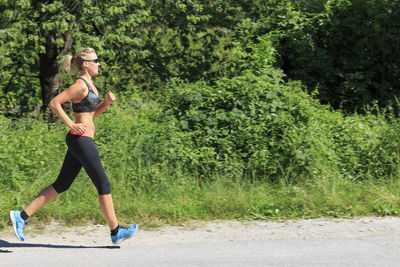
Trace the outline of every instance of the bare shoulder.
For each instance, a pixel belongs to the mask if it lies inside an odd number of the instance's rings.
[[[84,94],[86,91],[86,86],[83,80],[77,79],[74,84],[73,84],[67,89],[70,93],[71,94],[75,95]]]
[[[85,91],[85,90],[87,87],[86,83],[81,79],[76,79],[74,84],[70,87],[72,87],[77,90]]]
[[[82,80],[78,79],[77,79],[74,84],[73,84],[68,88],[64,91],[68,98],[74,102],[79,102],[87,93],[87,89],[85,84]]]

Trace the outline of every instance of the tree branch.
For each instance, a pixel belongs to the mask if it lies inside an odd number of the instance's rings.
[[[20,76],[34,78],[39,78],[39,75],[26,74],[20,73],[15,73],[18,74]]]
[[[63,56],[64,55],[71,49],[73,40],[72,39],[72,30],[68,30],[65,34],[64,36],[64,40],[65,40],[63,49],[60,51],[59,55]]]

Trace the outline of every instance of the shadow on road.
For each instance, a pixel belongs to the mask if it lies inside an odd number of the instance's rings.
[[[21,243],[10,243],[4,240],[0,240],[0,253],[8,253],[13,252],[8,250],[3,250],[3,248],[47,248],[68,249],[78,249],[82,248],[89,249],[120,249],[120,246],[83,246],[63,245],[42,244]]]

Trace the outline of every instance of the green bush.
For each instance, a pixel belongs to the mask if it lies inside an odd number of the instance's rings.
[[[346,116],[323,105],[305,92],[299,83],[285,83],[282,79],[283,75],[276,69],[264,69],[264,74],[256,75],[248,72],[241,76],[219,79],[213,86],[202,82],[187,84],[175,79],[169,85],[170,94],[167,100],[168,104],[166,108],[181,138],[180,147],[174,156],[188,163],[192,171],[203,177],[211,177],[218,173],[239,176],[246,180],[260,179],[277,180],[284,178],[288,181],[317,177],[344,177],[356,180],[361,179],[397,177],[399,168],[398,122],[395,118],[378,112],[366,111],[365,115]]]

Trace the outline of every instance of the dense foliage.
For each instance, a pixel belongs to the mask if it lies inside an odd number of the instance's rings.
[[[388,106],[394,103],[398,105],[400,72],[398,59],[400,55],[400,1],[376,0],[353,0],[349,1],[329,1],[326,5],[324,12],[313,13],[292,11],[287,13],[290,22],[279,21],[278,25],[283,31],[275,33],[281,57],[281,66],[290,79],[303,81],[308,87],[310,91],[318,90],[320,99],[325,103],[329,103],[336,108],[341,108],[352,111],[356,109],[360,110],[366,105],[377,102],[382,106]]]
[[[356,0],[313,1],[294,0],[280,1],[273,0],[263,1],[204,1],[200,0],[180,1],[165,1],[123,0],[113,1],[69,0],[48,2],[19,0],[7,1],[0,2],[0,80],[1,112],[9,114],[14,112],[21,114],[43,104],[63,87],[52,84],[58,76],[57,57],[74,51],[83,46],[91,46],[97,49],[102,62],[102,73],[98,80],[100,88],[112,89],[117,92],[156,91],[163,89],[163,83],[172,78],[178,78],[190,82],[205,80],[209,82],[241,71],[243,66],[236,63],[241,57],[237,50],[238,46],[248,50],[257,40],[258,36],[268,34],[279,54],[277,66],[283,69],[288,79],[301,80],[311,92],[318,91],[321,101],[350,111],[378,101],[381,107],[394,103],[399,93],[399,68],[397,59],[399,55],[400,1]],[[64,77],[64,87],[71,82],[71,78]],[[47,90],[53,90],[57,90],[49,94]]]

